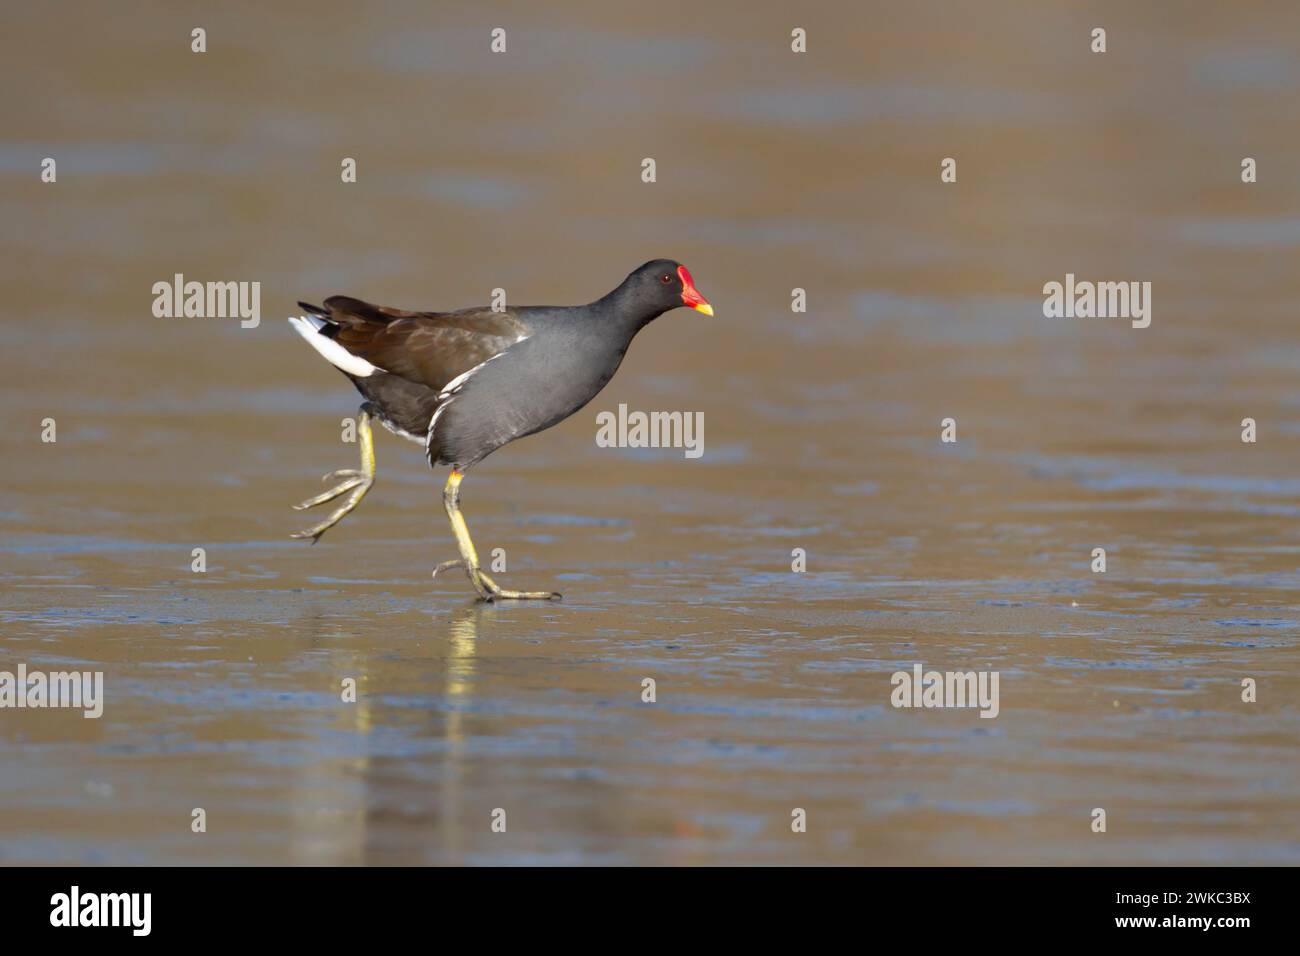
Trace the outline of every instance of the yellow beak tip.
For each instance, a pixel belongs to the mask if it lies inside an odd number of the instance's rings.
[[[693,306],[695,310],[709,317],[713,317],[714,311],[711,305],[707,303],[703,303]]]

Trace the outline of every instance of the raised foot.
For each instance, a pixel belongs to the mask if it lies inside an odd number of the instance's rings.
[[[478,568],[468,569],[463,559],[453,559],[439,563],[432,572],[432,576],[435,580],[439,573],[458,567],[467,568],[467,575],[478,593],[481,600],[488,602],[500,600],[546,600],[557,601],[562,600],[562,593],[550,591],[519,591],[501,588],[487,573]]]
[[[311,539],[313,544],[326,532],[353,510],[374,484],[373,474],[353,469],[341,469],[326,474],[321,480],[344,479],[332,488],[293,506],[297,510],[305,510],[328,502],[347,494],[346,500],[320,523],[305,530],[291,534],[294,539]]]

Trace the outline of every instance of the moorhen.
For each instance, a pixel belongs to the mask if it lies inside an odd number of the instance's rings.
[[[316,541],[356,507],[375,482],[375,462],[370,420],[376,419],[394,433],[423,445],[430,466],[452,466],[442,498],[462,556],[439,564],[432,574],[463,566],[480,599],[559,599],[557,592],[506,590],[483,571],[459,505],[459,487],[467,470],[506,443],[553,426],[585,406],[615,374],[634,335],[651,321],[671,309],[687,305],[711,317],[713,309],[696,289],[690,271],[675,261],[661,258],[640,266],[609,294],[587,306],[526,306],[498,309],[482,307],[449,312],[415,312],[377,306],[346,296],[330,296],[321,307],[299,302],[308,315],[288,319],[310,345],[351,380],[364,399],[358,414],[361,468],[332,471],[323,480],[342,479],[334,488],[294,506],[301,511],[349,495],[322,523],[292,536]]]

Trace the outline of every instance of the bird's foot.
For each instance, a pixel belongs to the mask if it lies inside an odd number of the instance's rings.
[[[347,499],[320,523],[303,531],[294,533],[290,536],[299,539],[311,539],[313,544],[326,532],[353,510],[374,484],[374,473],[366,470],[340,469],[323,475],[322,481],[342,479],[338,484],[324,492],[293,506],[297,510],[305,510],[331,501],[347,493]]]
[[[562,596],[559,592],[545,591],[519,591],[501,588],[490,575],[476,567],[471,568],[463,559],[455,559],[442,562],[436,566],[432,574],[435,580],[439,573],[457,567],[466,568],[467,575],[478,593],[481,600],[488,602],[503,600],[562,600]]]

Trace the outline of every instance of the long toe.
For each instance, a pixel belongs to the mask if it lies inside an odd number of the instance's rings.
[[[562,593],[549,591],[523,591],[507,589],[500,587],[491,576],[480,570],[478,575],[488,592],[484,600],[562,600]]]
[[[501,597],[514,600],[536,600],[559,601],[563,600],[561,592],[544,591],[511,591],[507,590],[502,592]]]
[[[506,589],[499,589],[491,592],[485,600],[491,601],[506,600],[537,600],[558,601],[562,600],[562,594],[558,592],[542,591],[518,591]]]
[[[369,479],[364,476],[356,476],[349,478],[338,485],[322,493],[293,506],[295,510],[305,510],[331,501],[361,485],[368,485]]]
[[[432,574],[432,578],[436,579],[440,573],[455,568],[464,566],[464,559],[453,559],[451,560],[443,561],[434,568]]]

